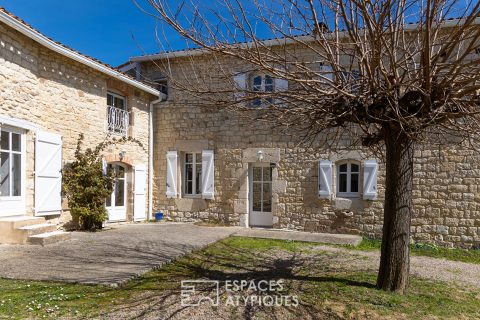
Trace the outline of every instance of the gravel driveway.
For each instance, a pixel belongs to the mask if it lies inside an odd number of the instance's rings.
[[[53,244],[43,247],[31,245],[0,245],[0,277],[5,278],[74,282],[92,284],[118,285],[189,252],[200,248],[229,236],[239,229],[234,227],[203,227],[190,224],[169,224],[140,224],[118,225],[99,232],[74,232],[70,241]]]

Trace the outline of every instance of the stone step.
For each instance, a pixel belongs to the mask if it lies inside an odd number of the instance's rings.
[[[45,246],[46,245],[62,241],[70,240],[71,238],[71,234],[72,233],[59,230],[55,231],[44,233],[39,234],[31,236],[28,237],[28,243],[32,244]]]
[[[7,228],[16,229],[26,226],[45,223],[45,218],[43,217],[21,216],[14,216],[12,217],[6,217],[0,218],[0,226],[9,227]]]
[[[57,226],[53,224],[48,223],[44,223],[42,224],[38,224],[26,226],[17,229],[23,232],[27,237],[44,233],[52,232],[57,230]]]

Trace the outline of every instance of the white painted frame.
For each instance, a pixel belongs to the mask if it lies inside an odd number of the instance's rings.
[[[10,132],[20,134],[21,148],[21,191],[21,196],[0,196],[0,216],[25,215],[26,211],[26,134],[27,134],[26,130],[19,128],[13,127],[6,125],[1,125],[1,130]],[[11,135],[9,135],[9,142],[11,147]],[[9,170],[11,175],[11,161]]]
[[[128,186],[127,181],[128,169],[126,166],[119,163],[110,163],[114,170],[116,166],[122,167],[124,170],[124,177],[119,179],[123,180],[124,188],[124,197],[123,206],[115,206],[116,199],[115,194],[116,182],[114,183],[114,187],[111,195],[110,196],[111,206],[105,206],[107,210],[109,215],[108,220],[109,222],[126,221],[127,213],[127,198],[128,192],[127,188]],[[121,216],[121,219],[116,216]],[[113,219],[110,217],[114,217]]]
[[[182,162],[182,177],[181,181],[182,189],[182,197],[187,198],[202,198],[202,188],[199,189],[199,193],[191,193],[191,194],[186,192],[187,183],[187,179],[186,168],[187,164],[192,164],[192,191],[195,192],[198,182],[196,178],[197,169],[196,168],[198,164],[197,159],[197,154],[202,154],[199,152],[182,152],[183,157]],[[186,158],[188,154],[193,154],[193,163],[187,163]],[[201,188],[203,186],[200,184]],[[202,178],[200,175],[200,179]],[[202,164],[202,162],[199,163]],[[203,162],[203,157],[202,160]]]
[[[254,227],[258,226],[261,227],[273,227],[273,170],[270,165],[270,163],[250,163],[248,171],[248,203],[249,207],[248,220],[248,227]],[[263,192],[261,193],[262,211],[253,211],[253,182],[260,182],[262,185],[262,191],[263,191],[263,183],[270,183],[271,197],[271,211],[263,211]],[[263,171],[262,174],[262,181],[253,181],[253,168],[255,167],[269,168],[271,171],[270,178],[272,179],[269,181],[263,181]]]
[[[362,185],[361,180],[361,176],[362,166],[360,162],[352,160],[344,160],[336,163],[336,193],[337,197],[344,198],[356,198],[360,197]],[[351,192],[351,180],[352,174],[358,174],[358,192]],[[340,192],[340,175],[347,175],[347,192]],[[351,168],[352,164],[358,165],[359,170],[352,173]],[[347,172],[340,172],[340,166],[346,164],[347,166]]]

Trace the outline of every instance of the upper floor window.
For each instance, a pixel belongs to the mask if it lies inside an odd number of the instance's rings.
[[[184,164],[184,195],[196,196],[200,196],[202,192],[202,178],[202,153],[185,153]]]
[[[251,90],[255,92],[264,93],[269,93],[274,92],[274,79],[272,76],[264,74],[256,74],[252,76],[251,85]],[[259,98],[254,100],[252,104],[257,107],[261,106],[261,105],[266,102],[271,104],[273,100],[271,96],[263,99]]]
[[[124,135],[128,135],[129,119],[129,114],[127,110],[126,98],[117,94],[108,92],[107,95],[107,128],[110,132],[119,134]]]
[[[360,183],[359,179],[360,175],[360,166],[357,162],[351,161],[342,162],[337,166],[338,170],[337,175],[337,195],[341,197],[356,197],[360,195],[359,186],[360,188]]]

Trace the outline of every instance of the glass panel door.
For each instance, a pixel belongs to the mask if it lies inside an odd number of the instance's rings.
[[[273,225],[272,204],[272,169],[269,164],[253,164],[250,169],[249,175],[250,183],[250,197],[249,195],[250,205],[249,224],[252,226],[265,226],[270,227]]]
[[[108,168],[113,171],[115,179],[114,178],[113,189],[111,196],[106,199],[106,208],[108,212],[109,216],[109,221],[121,221],[126,220],[126,168],[120,165],[116,164],[109,164]]]

